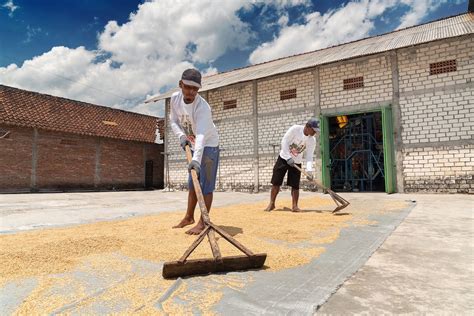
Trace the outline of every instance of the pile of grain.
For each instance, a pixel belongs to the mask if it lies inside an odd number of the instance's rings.
[[[187,300],[196,303],[200,312],[208,311],[220,298],[222,288],[226,286],[242,287],[246,283],[224,276],[214,276],[203,278],[212,284],[199,293],[189,293],[185,284],[179,287],[170,298],[162,302],[161,312],[154,304],[166,291],[174,281],[163,280],[159,268],[162,262],[178,259],[196,237],[184,234],[185,229],[170,229],[183,217],[183,211],[110,222],[102,222],[71,227],[27,232],[0,236],[0,286],[23,279],[32,277],[38,280],[38,285],[18,308],[17,313],[88,312],[87,308],[99,302],[104,306],[110,305],[111,313],[119,304],[127,304],[127,312],[139,312],[145,314],[152,312],[162,313],[194,312],[190,310],[179,310],[184,305],[176,305],[173,298],[180,297],[182,302],[187,294]],[[264,273],[269,273],[306,264],[324,252],[324,245],[337,239],[342,228],[350,224],[355,219],[352,214],[365,208],[361,205],[352,205],[345,210],[351,214],[344,216],[336,216],[326,211],[333,208],[333,202],[327,198],[313,197],[301,200],[300,207],[309,211],[300,213],[285,211],[291,204],[290,200],[279,199],[278,209],[272,212],[263,212],[266,202],[217,208],[211,210],[211,220],[229,233],[254,252],[266,252],[268,256]],[[202,242],[190,258],[200,258],[212,256],[207,242]],[[218,239],[223,256],[241,253],[224,240]],[[154,268],[137,270],[137,262],[155,264]],[[97,282],[97,287],[90,286],[81,275],[86,275]],[[365,224],[364,216],[358,215],[357,224]],[[381,204],[378,209],[385,209]]]

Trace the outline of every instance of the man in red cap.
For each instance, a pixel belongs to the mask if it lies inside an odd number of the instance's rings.
[[[181,91],[175,93],[171,96],[170,109],[170,117],[171,127],[174,133],[178,136],[180,144],[183,149],[188,145],[193,148],[193,157],[191,162],[188,166],[188,170],[194,169],[198,175],[206,206],[209,212],[212,204],[219,160],[219,139],[216,128],[212,119],[211,109],[209,105],[198,93],[201,86],[201,75],[199,71],[195,69],[188,69],[183,72],[179,85]],[[187,210],[183,219],[176,225],[172,228],[181,228],[194,223],[194,212],[197,202],[197,198],[192,181],[191,174],[189,174],[188,183],[189,188]],[[188,234],[199,234],[204,228],[204,224],[201,217],[197,225],[185,232]]]

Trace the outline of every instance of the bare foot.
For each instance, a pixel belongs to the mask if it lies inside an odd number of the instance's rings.
[[[189,225],[193,224],[195,222],[194,219],[183,218],[180,223],[172,227],[173,228],[182,228]]]
[[[275,209],[275,205],[274,203],[270,203],[264,211],[269,212]]]
[[[298,207],[294,207],[292,210],[292,212],[302,212],[302,210]]]
[[[199,235],[205,227],[203,224],[199,223],[197,225],[190,229],[191,230],[186,231],[186,234],[193,235]]]

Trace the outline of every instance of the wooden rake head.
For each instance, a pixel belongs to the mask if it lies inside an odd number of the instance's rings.
[[[193,243],[178,261],[164,262],[162,274],[164,278],[174,278],[195,275],[201,275],[219,272],[240,271],[245,270],[262,268],[266,259],[267,253],[255,254],[219,227],[211,222],[207,208],[205,204],[199,181],[195,170],[191,170],[191,174],[195,191],[201,211],[201,216],[206,227],[201,232]],[[186,260],[189,256],[207,235],[213,255],[213,259],[200,259]],[[243,256],[232,256],[222,257],[215,235],[215,231],[226,240],[246,255]],[[189,146],[186,146],[186,154],[189,163],[192,158],[191,152]]]
[[[335,213],[347,207],[350,203],[339,195],[330,189],[326,188],[323,184],[314,179],[311,181],[323,190],[327,192],[331,197],[335,203],[336,204],[336,208],[331,213]],[[306,176],[310,175],[304,170],[296,165],[294,167]]]

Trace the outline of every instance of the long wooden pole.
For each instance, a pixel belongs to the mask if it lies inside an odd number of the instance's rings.
[[[194,189],[197,197],[201,212],[201,216],[206,227],[211,225],[209,214],[205,203],[200,184],[196,171],[192,168],[191,173]],[[215,260],[219,261],[223,260],[216,240],[214,231],[213,229],[209,229],[207,234],[213,255]],[[192,160],[192,156],[191,151],[189,145],[186,145],[185,149],[188,162],[190,163]]]
[[[336,209],[332,212],[334,213],[348,206],[350,203],[339,195],[330,189],[326,187],[321,183],[313,178],[312,182],[328,192],[331,197],[336,204]],[[306,176],[310,175],[304,170],[296,165],[294,165],[294,167]]]

